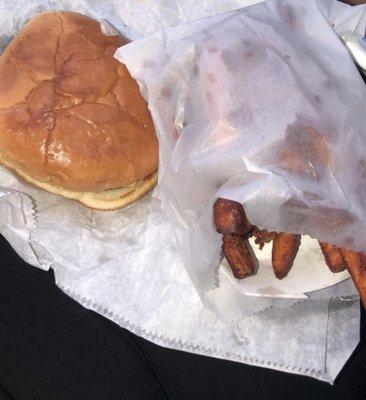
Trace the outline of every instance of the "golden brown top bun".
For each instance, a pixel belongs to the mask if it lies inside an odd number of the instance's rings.
[[[0,58],[0,162],[35,181],[72,191],[83,192],[96,192],[121,187],[142,179],[156,171],[158,162],[158,143],[149,111],[136,83],[129,74],[126,67],[113,58],[116,49],[128,41],[122,37],[104,35],[98,22],[85,16],[69,12],[54,12],[42,14],[32,19],[6,49]]]

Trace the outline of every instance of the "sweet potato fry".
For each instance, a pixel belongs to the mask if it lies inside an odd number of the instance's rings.
[[[228,234],[235,234],[245,236],[252,230],[253,226],[248,221],[243,207],[240,203],[222,198],[218,198],[215,203],[213,208],[214,210],[214,222],[216,229],[219,233]]]
[[[254,272],[256,263],[248,246],[245,240],[239,236],[230,234],[223,234],[223,243],[222,248],[223,252],[232,271],[234,275],[237,279],[242,279]]]
[[[255,242],[259,247],[260,250],[262,250],[265,244],[271,242],[274,238],[276,234],[275,232],[270,232],[264,229],[260,229],[256,227],[255,227],[251,234],[255,237]]]
[[[309,126],[298,124],[292,124],[287,128],[285,141],[286,145],[282,153],[279,161],[279,165],[286,170],[308,178],[318,180],[323,169],[331,163],[332,159],[327,137],[324,134]]]
[[[272,254],[272,264],[275,275],[278,279],[282,279],[287,276],[288,273],[292,267],[295,258],[299,247],[301,239],[301,235],[290,234],[282,233],[276,233],[273,243]]]
[[[366,309],[366,253],[358,253],[348,249],[340,248],[341,252],[345,262],[348,270],[352,278],[354,283],[360,294],[361,300],[364,307]]]
[[[326,263],[331,271],[331,272],[336,273],[340,272],[346,269],[346,265],[341,252],[339,248],[337,246],[329,244],[325,242],[320,242],[319,240],[319,244],[323,253]]]

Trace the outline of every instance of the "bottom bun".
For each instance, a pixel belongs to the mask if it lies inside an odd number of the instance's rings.
[[[27,182],[31,184],[47,191],[79,202],[88,207],[96,210],[109,211],[115,210],[126,206],[136,201],[152,190],[157,185],[158,175],[157,171],[140,180],[134,182],[124,187],[95,192],[81,192],[66,190],[61,187],[37,180],[29,176],[22,171],[9,165],[1,159],[0,163],[14,171],[19,176]]]

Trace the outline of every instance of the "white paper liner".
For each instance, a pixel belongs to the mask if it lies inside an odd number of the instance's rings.
[[[159,205],[159,201],[148,196],[138,203],[116,213],[100,213],[88,210],[78,204],[38,190],[20,181],[5,169],[0,168],[0,231],[25,261],[43,269],[54,268],[57,285],[76,300],[133,332],[160,345],[196,353],[310,376],[332,382],[359,341],[359,307],[354,288],[349,280],[328,289],[327,298],[350,295],[350,299],[318,300],[314,302],[282,299],[246,298],[231,290],[229,285],[214,288],[207,295],[224,299],[220,309],[215,309],[215,314],[203,306],[181,264],[167,220]],[[190,20],[229,10],[250,3],[243,1],[204,1],[198,4],[190,1],[109,1],[42,1],[18,0],[0,4],[0,47],[5,46],[28,18],[43,10],[67,9],[106,19],[121,32],[133,38]],[[286,318],[291,318],[292,305],[304,322],[297,332],[280,329]],[[266,336],[257,332],[277,331],[276,338],[264,349],[259,340],[266,340]],[[276,347],[276,342],[291,344],[291,352],[284,352]],[[303,347],[304,340],[316,356],[303,362],[309,350]],[[148,245],[137,240],[144,233],[153,242]],[[306,341],[308,326],[314,326],[312,341]],[[74,244],[80,238],[85,240],[81,251]],[[339,308],[333,312],[333,303]],[[316,299],[317,291],[310,295]],[[225,322],[218,320],[216,314]],[[113,254],[111,263],[110,250]]]
[[[42,225],[51,215],[55,219],[53,224],[58,225],[64,216],[61,211],[66,209],[58,197],[45,195],[38,203],[28,202],[34,206],[27,213],[32,216],[28,232],[32,240],[33,252],[21,255],[25,260],[46,269],[51,266],[54,270],[57,286],[85,306],[94,310],[133,332],[145,338],[163,346],[192,352],[311,376],[331,382],[359,341],[359,311],[358,296],[354,295],[345,301],[340,299],[311,301],[259,299],[233,295],[232,291],[211,294],[227,300],[227,309],[214,310],[228,322],[220,322],[213,313],[203,306],[186,273],[174,248],[174,241],[170,233],[168,223],[163,213],[154,208],[158,200],[147,196],[144,201],[152,218],[166,220],[157,232],[155,222],[151,228],[148,224],[140,228],[153,238],[149,229],[153,229],[167,247],[167,251],[155,253],[161,262],[140,263],[152,253],[140,257],[137,263],[126,264],[122,270],[118,264],[107,266],[72,265],[67,267],[67,259],[60,265],[55,259],[61,260],[59,252],[59,242],[65,241],[65,236],[52,230],[43,231]],[[328,327],[329,312],[328,308],[334,301],[339,305],[342,316],[331,332]],[[85,212],[84,207],[70,201],[68,212],[72,215],[72,219]],[[342,348],[338,342],[328,350],[326,345],[327,337],[334,334],[338,337],[342,331]],[[105,223],[111,217],[95,212],[88,213],[85,220],[92,226],[101,214]],[[272,332],[275,338],[269,343],[267,334],[258,336],[258,332]],[[46,251],[35,239],[44,241],[45,234],[48,238]],[[8,201],[18,204],[18,198],[9,194]],[[144,219],[143,211],[134,224],[138,226]],[[298,317],[298,324],[293,324],[293,306]],[[117,243],[116,248],[123,252],[127,246]],[[292,329],[282,329],[286,318]],[[335,366],[330,374],[327,368],[327,364]],[[127,212],[132,214],[134,208],[141,208],[134,205]],[[37,189],[27,188],[29,192],[37,193]],[[93,240],[86,253],[94,246]],[[0,201],[0,211],[5,203]],[[37,227],[32,223],[36,217]],[[309,350],[314,356],[308,358]],[[33,257],[34,253],[38,258],[36,262]],[[349,290],[355,291],[352,284]],[[280,342],[284,347],[278,348]]]

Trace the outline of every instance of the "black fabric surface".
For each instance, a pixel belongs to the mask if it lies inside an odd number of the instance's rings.
[[[162,348],[134,335],[95,313],[84,308],[64,294],[55,286],[52,272],[43,272],[24,263],[0,235],[0,399],[43,399],[52,400],[65,399],[70,400],[77,399],[98,400],[119,399],[194,399],[341,399],[366,399],[366,367],[365,312],[362,316],[362,341],[333,386],[313,379],[215,359]]]

